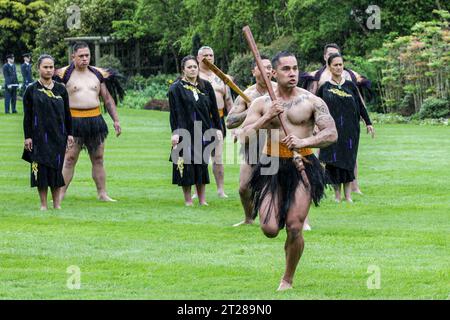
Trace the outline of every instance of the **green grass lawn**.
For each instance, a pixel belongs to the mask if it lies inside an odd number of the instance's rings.
[[[37,191],[29,187],[29,165],[20,159],[23,145],[22,114],[6,116],[1,112],[0,123],[0,298],[11,299],[447,299],[450,293],[449,278],[450,260],[449,239],[450,196],[449,183],[450,128],[442,126],[378,125],[376,140],[362,134],[359,157],[361,186],[364,196],[355,196],[353,204],[335,204],[330,190],[320,207],[310,209],[313,231],[305,233],[305,251],[298,267],[293,291],[281,293],[275,291],[284,270],[284,231],[275,239],[265,238],[257,225],[234,228],[230,226],[244,218],[238,195],[238,165],[225,166],[227,200],[217,199],[214,182],[207,189],[208,207],[184,208],[181,189],[171,185],[171,166],[169,162],[170,138],[167,112],[120,109],[123,136],[116,138],[111,134],[107,141],[106,162],[109,193],[118,203],[101,203],[97,201],[87,154],[81,155],[74,179],[61,211],[40,212]],[[81,271],[81,289],[71,291],[67,286],[69,266],[78,266]],[[369,268],[380,268],[380,289],[368,289]]]

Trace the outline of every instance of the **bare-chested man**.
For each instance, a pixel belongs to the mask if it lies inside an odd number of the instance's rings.
[[[316,94],[321,86],[326,82],[331,80],[332,76],[330,68],[327,64],[327,61],[330,55],[336,53],[341,54],[341,49],[336,43],[329,43],[324,46],[323,58],[326,64],[321,68],[312,72],[305,72],[300,75],[300,82],[301,86],[314,94]],[[360,91],[365,90],[371,94],[370,88],[371,82],[365,77],[353,70],[346,68],[345,67],[342,76],[345,80],[352,81],[357,86]],[[355,175],[355,180],[351,183],[352,191],[359,194],[362,194],[357,180],[358,172],[358,166],[356,162],[354,173]],[[371,131],[372,139],[374,136],[374,131]]]
[[[233,106],[233,102],[230,90],[228,86],[204,64],[202,61],[205,57],[209,62],[214,63],[214,53],[211,47],[203,46],[198,51],[197,59],[199,63],[200,71],[199,75],[202,78],[209,81],[212,85],[215,92],[219,114],[221,118],[223,136],[225,139],[225,120],[224,122],[225,111],[230,111]],[[227,196],[224,191],[224,167],[222,159],[224,138],[215,149],[212,154],[213,164],[213,172],[216,182],[218,196],[222,198],[228,197]]]
[[[260,141],[257,136],[248,142],[250,143],[244,143],[242,147],[244,158],[244,162],[240,166],[239,192],[242,205],[244,209],[245,217],[244,221],[234,224],[234,226],[239,226],[243,224],[253,224],[253,205],[250,198],[249,182],[253,166],[257,164],[259,157],[260,144],[264,143],[264,141]],[[248,88],[244,91],[245,95],[252,101],[257,98],[267,94],[267,88],[264,81],[263,76],[270,77],[272,76],[272,65],[270,60],[267,56],[261,55],[262,62],[265,68],[266,74],[262,75],[254,60],[252,64],[252,74],[255,78],[256,83]],[[233,107],[229,113],[226,120],[226,125],[228,129],[233,129],[239,127],[244,121],[247,115],[249,105],[242,97],[238,97],[235,101]],[[273,87],[276,87],[276,83],[272,82]]]
[[[109,75],[106,70],[90,66],[90,50],[86,43],[81,42],[74,45],[72,58],[73,60],[70,66],[57,70],[56,74],[66,86],[69,96],[70,109],[73,121],[73,134],[75,142],[72,148],[67,150],[62,171],[66,185],[62,189],[62,199],[73,177],[76,164],[81,150],[85,147],[89,154],[92,165],[92,176],[96,185],[98,199],[102,201],[116,201],[109,197],[106,190],[106,175],[103,163],[104,151],[104,142],[108,133],[107,125],[101,114],[100,105],[100,97],[103,99],[105,106],[113,121],[113,125],[117,136],[121,135],[121,130],[115,102],[107,88],[105,82]]]
[[[272,60],[273,70],[278,86],[275,92],[277,100],[273,102],[266,96],[255,99],[252,103],[242,129],[239,133],[240,138],[248,141],[249,136],[255,134],[258,129],[269,129],[265,148],[260,162],[253,170],[250,185],[252,192],[252,198],[260,215],[260,221],[263,232],[268,238],[276,237],[281,229],[286,225],[287,235],[285,246],[286,268],[278,289],[280,291],[292,288],[293,278],[304,247],[302,229],[312,201],[317,205],[324,194],[324,170],[310,148],[326,147],[337,140],[337,133],[334,121],[330,114],[326,105],[322,100],[305,90],[297,87],[299,73],[297,59],[291,53],[283,51],[277,54]],[[282,131],[278,115],[284,119],[288,136]],[[303,158],[302,162],[295,159],[292,150],[296,150]],[[314,125],[318,127],[318,132],[313,136]],[[307,180],[303,177],[306,172]]]

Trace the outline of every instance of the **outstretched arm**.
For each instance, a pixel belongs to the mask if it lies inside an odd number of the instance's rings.
[[[105,84],[106,83],[102,83],[100,87],[100,94],[105,104],[105,106],[114,123],[113,125],[117,136],[121,135],[121,129],[118,116],[117,109],[115,102],[108,90]]]

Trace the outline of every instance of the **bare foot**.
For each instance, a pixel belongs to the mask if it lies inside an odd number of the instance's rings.
[[[207,202],[202,202],[204,203],[200,203],[200,206],[209,206]]]
[[[304,223],[303,227],[303,231],[311,231],[311,226],[308,224]]]
[[[60,210],[61,208],[60,204],[59,206],[54,206],[53,208],[57,210]]]
[[[191,201],[189,202],[185,202],[185,206],[190,207],[191,207],[193,206],[193,202]]]
[[[355,194],[363,195],[363,194],[360,189],[356,189],[358,190],[352,190],[352,193],[357,193]]]
[[[113,199],[106,195],[102,196],[100,196],[99,195],[98,200],[105,202],[117,202],[117,200]]]
[[[237,227],[245,224],[249,225],[253,224],[254,221],[253,220],[247,221],[248,220],[244,220],[240,222],[233,225],[233,227]]]
[[[334,200],[336,203],[340,203],[342,201],[340,199],[336,198]]]
[[[292,289],[292,283],[287,282],[286,280],[282,279],[278,288],[277,291],[283,291],[287,290]]]
[[[40,209],[40,211],[45,211],[49,209],[45,206],[41,206]]]
[[[192,199],[196,199],[198,196],[195,192],[192,196]]]
[[[218,192],[218,197],[221,198],[228,198],[228,194],[227,196],[224,192]]]
[[[345,201],[349,203],[353,203],[353,200],[350,198],[346,198]]]

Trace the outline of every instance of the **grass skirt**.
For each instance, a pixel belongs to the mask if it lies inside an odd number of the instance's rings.
[[[265,165],[260,163],[253,169],[251,180],[250,179],[251,197],[254,205],[253,220],[257,216],[264,198],[268,195],[278,195],[278,203],[273,203],[276,197],[272,197],[272,203],[270,203],[264,223],[268,222],[270,215],[273,211],[273,206],[277,204],[279,215],[279,229],[284,228],[287,214],[291,205],[295,200],[295,192],[299,184],[303,184],[303,180],[301,174],[297,169],[292,158],[279,158],[279,169],[277,173],[272,175],[261,175],[261,168],[268,167],[270,164]],[[324,169],[315,155],[310,155],[305,157],[309,162],[304,161],[305,170],[311,187],[309,191],[313,202],[317,207],[324,194],[325,178],[324,173]],[[267,158],[267,155],[262,156]]]
[[[106,138],[108,134],[108,129],[107,125],[105,121],[101,115],[93,117],[79,117],[81,118],[75,117],[72,118],[73,128],[73,134],[75,142],[76,143],[81,146],[82,149],[87,149],[89,153],[95,152],[99,146],[103,143]]]

